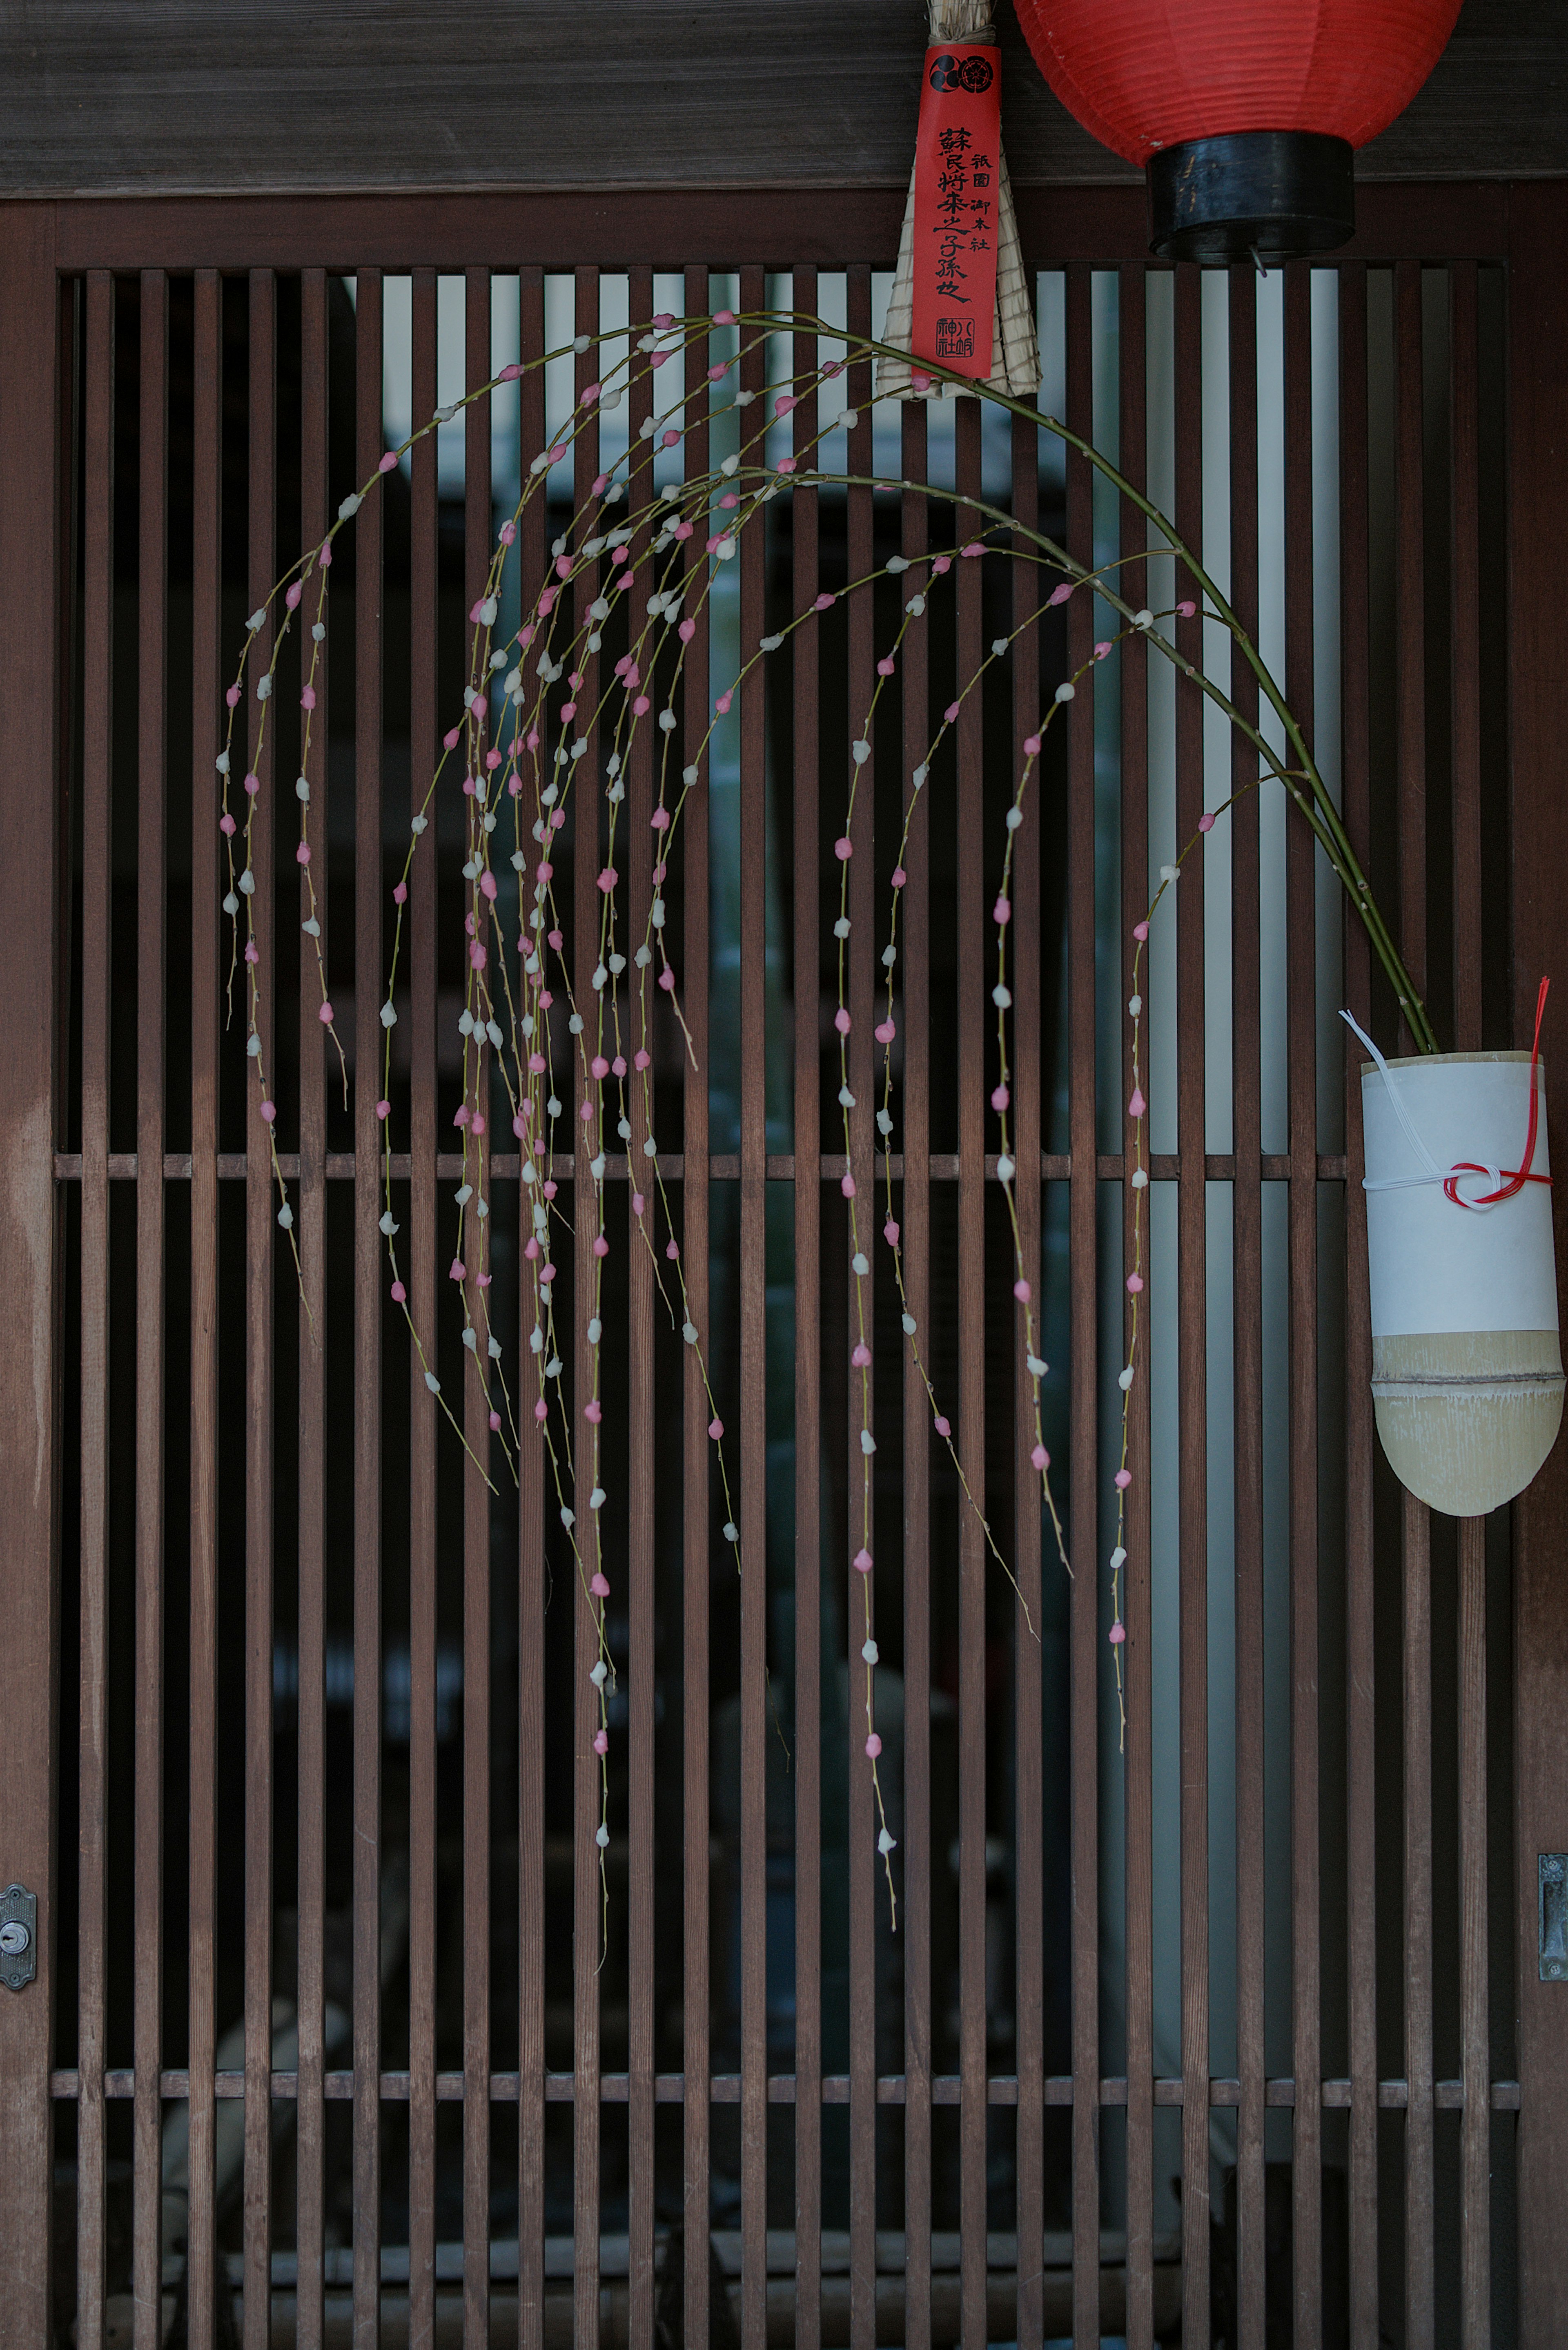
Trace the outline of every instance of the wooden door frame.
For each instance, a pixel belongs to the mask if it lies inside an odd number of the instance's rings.
[[[1568,660],[1553,588],[1568,526],[1568,181],[1520,184],[1511,191],[1509,429],[1511,866],[1514,1044],[1529,1043],[1540,974],[1552,972],[1559,980],[1543,1034],[1543,1055],[1558,1072],[1568,1059],[1568,972],[1562,968],[1568,889]],[[1538,1972],[1537,1854],[1568,1849],[1568,1446],[1561,1442],[1513,1512],[1515,1687],[1515,1894],[1518,1964],[1518,2057],[1521,2092],[1518,2150],[1521,2344],[1525,2350],[1562,2342],[1568,2295],[1568,1983],[1542,1983]],[[1558,1167],[1568,1167],[1568,1097],[1558,1074],[1549,1134]],[[1560,1181],[1553,1194],[1558,1273],[1568,1260],[1568,1186]]]
[[[0,2332],[16,2342],[47,2342],[51,2180],[59,1534],[59,1232],[53,1162],[62,1061],[62,863],[66,803],[60,702],[62,505],[69,476],[61,409],[74,373],[60,337],[59,273],[84,266],[288,265],[302,213],[329,207],[346,263],[389,242],[405,267],[410,221],[435,265],[446,265],[474,199],[347,197],[0,204],[0,931],[6,980],[0,1048],[0,1516],[7,1534],[0,1578],[0,1883],[17,1877],[38,1895],[37,1979],[24,1993],[0,1992]],[[1515,1042],[1528,1042],[1538,974],[1552,968],[1568,901],[1568,757],[1561,730],[1568,681],[1557,584],[1568,523],[1568,180],[1424,192],[1407,187],[1365,191],[1360,249],[1373,258],[1505,255],[1510,267],[1509,464],[1511,761]],[[1535,1855],[1568,1847],[1568,1778],[1561,1756],[1568,1707],[1568,1445],[1561,1445],[1515,1511],[1515,1919],[1518,1957],[1520,2345],[1539,2350],[1559,2340],[1568,2295],[1568,1987],[1537,1979]],[[539,250],[549,266],[625,235],[641,259],[681,261],[710,224],[715,247],[736,259],[841,258],[845,213],[881,203],[877,229],[896,237],[898,201],[856,194],[840,213],[831,194],[765,193],[738,216],[730,194],[488,199],[486,212],[502,265]],[[1030,250],[1039,259],[1125,249],[1134,191],[1029,192]],[[1568,972],[1563,972],[1544,1035],[1549,1061],[1568,1062]],[[1568,1166],[1568,1111],[1559,1078],[1552,1122],[1560,1165]],[[1568,1196],[1556,1201],[1560,1263],[1568,1261]]]
[[[0,1524],[5,1528],[0,1586],[0,1704],[4,1760],[0,1791],[0,1883],[21,1882],[37,1897],[36,1979],[19,1993],[0,1990],[0,2333],[16,2342],[48,2343],[53,2126],[50,2076],[55,1969],[56,1773],[58,1654],[59,1246],[54,1162],[60,1074],[60,931],[58,900],[62,795],[47,787],[60,773],[57,671],[61,374],[54,206],[7,206],[0,222],[0,452],[26,451],[26,463],[0,463],[0,602],[9,649],[0,670],[0,941],[4,939],[8,1002],[0,1026]]]

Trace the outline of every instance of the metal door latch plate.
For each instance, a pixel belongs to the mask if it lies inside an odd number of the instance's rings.
[[[16,1882],[0,1890],[0,1985],[13,1991],[19,1991],[34,1981],[36,1970],[36,1897]]]
[[[1538,1856],[1539,1979],[1542,1981],[1568,1981],[1568,1853],[1542,1853]]]

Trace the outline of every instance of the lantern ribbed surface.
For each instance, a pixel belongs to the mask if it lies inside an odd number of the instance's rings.
[[[1016,0],[1018,18],[1037,63],[1056,95],[1085,128],[1110,150],[1140,167],[1158,150],[1179,141],[1251,130],[1303,130],[1335,136],[1358,149],[1386,127],[1425,81],[1445,46],[1459,13],[1459,0]]]

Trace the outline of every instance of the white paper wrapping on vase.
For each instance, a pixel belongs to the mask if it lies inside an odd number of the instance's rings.
[[[1429,1173],[1389,1097],[1392,1086],[1430,1159],[1444,1175],[1461,1161],[1501,1170],[1504,1180],[1521,1166],[1529,1131],[1531,1056],[1514,1053],[1426,1056],[1363,1068],[1363,1107],[1375,1403],[1380,1439],[1400,1479],[1416,1496],[1453,1515],[1481,1515],[1524,1489],[1550,1451],[1561,1421],[1563,1394],[1550,1186],[1535,1182],[1483,1211],[1455,1205]],[[1537,1065],[1538,1119],[1531,1172],[1549,1174],[1543,1068]],[[1460,1186],[1472,1198],[1496,1188],[1490,1176],[1469,1177]]]
[[[1427,1174],[1397,1116],[1388,1088],[1397,1086],[1406,1111],[1431,1158],[1444,1173],[1460,1160],[1512,1171],[1521,1168],[1529,1128],[1530,1056],[1521,1055],[1422,1056],[1363,1072],[1363,1101],[1373,1336],[1559,1328],[1549,1186],[1530,1182],[1513,1198],[1480,1211],[1455,1206],[1436,1182],[1381,1191],[1374,1185]],[[1532,1172],[1549,1174],[1542,1068],[1536,1071],[1540,1106]],[[1462,1188],[1472,1197],[1495,1188],[1484,1178],[1469,1178]]]

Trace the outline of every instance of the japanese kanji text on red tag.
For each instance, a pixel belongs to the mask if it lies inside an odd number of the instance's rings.
[[[911,354],[980,381],[990,377],[997,269],[1000,137],[1000,52],[992,47],[950,45],[927,50],[916,152]]]

